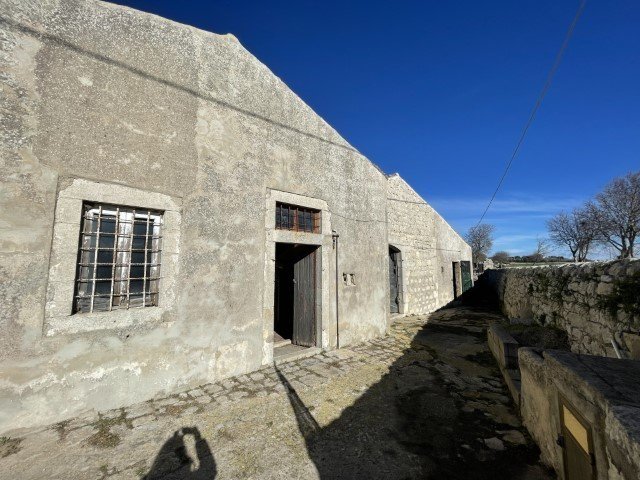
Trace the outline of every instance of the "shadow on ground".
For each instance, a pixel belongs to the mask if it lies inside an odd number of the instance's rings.
[[[538,463],[539,452],[522,426],[486,342],[486,329],[489,323],[505,320],[495,309],[492,301],[478,289],[467,292],[463,298],[427,317],[407,317],[394,323],[389,341],[399,353],[377,383],[361,392],[353,382],[336,380],[322,387],[323,402],[334,403],[339,416],[325,420],[320,425],[295,388],[296,382],[287,378],[287,368],[274,367],[294,413],[298,429],[304,441],[300,446],[314,465],[321,479],[533,479],[548,479],[554,476]],[[196,428],[182,428],[165,443],[145,479],[213,479],[217,474],[216,462],[207,442]],[[297,468],[293,465],[279,465],[276,460],[275,471],[254,471],[241,478],[287,478]],[[350,347],[355,354],[369,355],[372,363],[382,363],[367,345]],[[275,435],[267,435],[256,443],[257,448],[265,442],[277,442]],[[308,478],[309,469],[298,478]],[[300,392],[307,400],[310,392]],[[234,455],[244,455],[240,448]]]
[[[175,479],[194,480],[211,480],[216,477],[217,471],[215,459],[207,441],[202,436],[197,427],[184,427],[174,432],[173,436],[164,443],[154,461],[148,473],[141,480]]]
[[[554,478],[551,474],[538,464],[539,451],[526,434],[519,421],[495,363],[485,343],[487,323],[501,319],[486,302],[473,308],[459,307],[445,308],[431,315],[428,323],[415,333],[415,319],[411,329],[411,316],[406,322],[406,332],[414,334],[409,347],[392,365],[387,375],[363,394],[335,420],[322,428],[318,425],[284,375],[277,372],[287,391],[301,433],[305,439],[309,455],[315,464],[322,479],[397,479],[420,478],[447,479],[519,479]],[[401,330],[405,327],[402,320],[393,327]]]

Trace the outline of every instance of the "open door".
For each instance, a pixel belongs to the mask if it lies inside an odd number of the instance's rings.
[[[315,299],[316,287],[316,251],[314,250],[309,253],[298,260],[294,264],[294,291],[293,314],[294,314],[292,343],[297,345],[306,346],[314,346],[316,334],[316,303]]]
[[[274,309],[274,331],[278,337],[288,340],[295,345],[310,347],[316,345],[316,324],[317,320],[316,309],[317,271],[316,266],[318,246],[306,245],[277,243],[276,248],[276,265]]]
[[[390,313],[400,313],[401,291],[401,262],[400,251],[396,248],[392,246],[389,246],[389,271],[390,293]]]

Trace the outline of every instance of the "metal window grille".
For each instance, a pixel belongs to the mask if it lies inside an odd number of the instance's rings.
[[[162,212],[103,204],[84,203],[83,208],[82,225],[80,237],[74,308],[75,313],[81,313],[137,307],[154,306],[158,304],[158,289],[160,276]]]
[[[303,232],[320,233],[321,227],[321,218],[320,211],[318,210],[276,202],[276,229],[282,229]]]

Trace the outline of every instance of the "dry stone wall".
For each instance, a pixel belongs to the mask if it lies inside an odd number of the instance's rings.
[[[612,262],[596,262],[555,267],[547,266],[490,270],[484,273],[483,280],[497,293],[502,312],[511,319],[524,320],[533,320],[541,324],[557,327],[566,330],[573,352],[616,357],[612,339],[628,356],[637,357],[637,348],[640,331],[640,260],[622,260]]]

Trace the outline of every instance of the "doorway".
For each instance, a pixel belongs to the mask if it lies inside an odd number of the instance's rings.
[[[305,347],[311,347],[316,345],[316,339],[317,307],[316,303],[317,277],[316,261],[318,246],[298,244],[276,243],[274,306],[274,346],[290,344]]]
[[[452,262],[452,272],[453,270],[452,278],[453,286],[452,284],[453,290],[453,298],[455,299],[459,297],[462,292],[462,275],[460,262]]]
[[[390,292],[390,313],[401,313],[401,298],[402,294],[401,281],[401,253],[399,249],[390,245],[389,248],[389,270]]]

